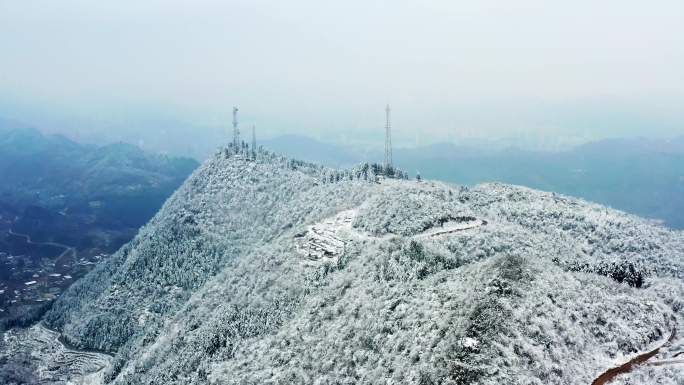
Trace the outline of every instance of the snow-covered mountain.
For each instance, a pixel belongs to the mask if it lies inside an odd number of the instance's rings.
[[[414,175],[419,172],[423,177],[471,186],[494,181],[525,186],[582,198],[647,218],[662,220],[667,227],[684,230],[684,137],[668,139],[638,138],[623,138],[600,140],[557,151],[542,151],[513,147],[511,143],[460,141],[456,144],[445,142],[424,146],[394,149],[395,165]],[[382,148],[361,150],[357,147],[332,144],[301,136],[285,136],[262,142],[265,147],[288,156],[333,167],[347,167],[375,157],[382,152]]]
[[[72,287],[54,305],[43,325],[59,332],[69,349],[110,354],[99,376],[70,368],[63,347],[41,356],[37,368],[61,366],[65,377],[85,376],[116,384],[590,384],[602,373],[669,339],[675,327],[684,331],[684,233],[667,229],[656,223],[581,200],[510,185],[490,184],[469,188],[444,183],[386,178],[372,165],[341,172],[260,151],[256,158],[224,149],[198,169],[130,243]],[[646,367],[618,378],[615,383],[631,384],[647,378],[662,384],[678,384],[684,373],[681,363]],[[683,348],[677,337],[653,359],[666,360]]]

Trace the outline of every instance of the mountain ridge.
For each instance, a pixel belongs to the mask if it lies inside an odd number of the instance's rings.
[[[186,158],[172,158],[167,156],[147,154],[136,146],[120,143],[101,147],[79,144],[59,135],[44,135],[34,128],[16,128],[10,127],[4,129],[0,144],[3,155],[0,159],[0,171],[4,177],[3,186],[0,190],[0,199],[21,208],[28,204],[36,204],[59,211],[70,204],[79,205],[84,202],[100,200],[105,195],[119,199],[145,199],[145,194],[157,195],[162,194],[169,195],[197,165],[196,161]]]
[[[668,139],[626,138],[609,139],[588,143],[564,151],[552,152],[534,151],[512,147],[497,149],[445,143],[413,148],[394,148],[395,165],[413,174],[420,173],[423,178],[434,179],[471,186],[494,181],[525,186],[581,198],[620,209],[641,216],[662,220],[667,225],[676,229],[684,229],[684,136]],[[283,141],[274,140],[273,148],[282,153],[335,167],[346,167],[368,159],[368,154],[347,147],[328,144],[308,139],[303,149],[296,138]],[[321,156],[316,155],[321,151],[325,153]]]
[[[56,304],[44,320],[74,346],[117,351],[104,381],[115,384],[288,383],[403,383],[544,384],[588,383],[621,356],[642,350],[671,331],[673,316],[681,325],[684,233],[668,230],[653,222],[570,197],[502,184],[488,184],[471,188],[438,182],[398,180],[362,174],[363,168],[337,171],[260,151],[256,162],[227,148],[202,165],[128,245],[74,286]],[[664,379],[673,378],[669,367],[657,375]]]

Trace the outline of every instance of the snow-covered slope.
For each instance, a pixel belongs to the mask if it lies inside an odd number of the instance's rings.
[[[491,184],[470,189],[442,183],[387,179],[372,175],[369,167],[339,172],[261,152],[255,161],[225,150],[201,167],[128,246],[70,289],[47,315],[44,323],[60,332],[67,343],[82,348],[105,350],[115,354],[104,380],[116,384],[590,384],[600,373],[667,339],[676,323],[684,330],[681,314],[684,303],[684,235],[648,221],[584,201],[514,186]],[[667,366],[648,369],[666,384],[684,375],[682,368]]]

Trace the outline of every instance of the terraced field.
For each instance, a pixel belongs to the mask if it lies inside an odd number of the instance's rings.
[[[111,356],[97,352],[81,351],[69,348],[59,341],[59,335],[39,324],[28,329],[15,329],[5,332],[0,347],[0,361],[11,366],[15,360],[21,358],[22,362],[14,362],[17,365],[28,365],[38,383],[54,385],[61,384],[103,384],[103,375],[111,362]]]

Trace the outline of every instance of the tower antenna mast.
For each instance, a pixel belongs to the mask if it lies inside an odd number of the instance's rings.
[[[391,128],[391,112],[389,104],[386,107],[386,123],[385,127],[386,131],[385,146],[385,152],[384,167],[386,170],[392,166],[392,151]]]
[[[252,155],[255,160],[256,158],[256,140],[255,129],[255,125],[253,125],[252,128]]]
[[[238,109],[237,107],[233,107],[233,144],[236,149],[239,145],[239,132],[237,116]]]

